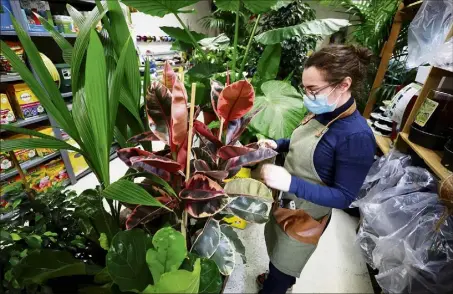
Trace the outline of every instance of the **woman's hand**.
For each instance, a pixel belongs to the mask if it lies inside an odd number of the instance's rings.
[[[277,143],[273,140],[267,139],[263,139],[258,141],[258,146],[262,148],[270,148],[274,150],[276,150],[278,146],[277,147]]]
[[[291,175],[285,168],[271,164],[264,164],[261,170],[261,177],[263,181],[268,187],[285,192],[288,192],[291,184]]]

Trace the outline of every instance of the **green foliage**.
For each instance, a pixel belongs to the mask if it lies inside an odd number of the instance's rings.
[[[162,207],[162,204],[153,197],[145,190],[139,186],[130,181],[126,180],[119,180],[114,183],[104,190],[102,195],[106,198],[109,199],[121,201],[132,204],[135,204],[153,206]],[[125,190],[128,191],[126,195],[124,192]]]
[[[194,263],[198,260],[200,260],[201,267],[199,292],[197,293],[204,294],[216,294],[221,292],[223,284],[223,280],[215,262],[209,259],[205,258],[199,258],[195,253],[189,253],[187,258],[186,258],[181,266],[181,268],[189,271],[193,271],[194,267]]]

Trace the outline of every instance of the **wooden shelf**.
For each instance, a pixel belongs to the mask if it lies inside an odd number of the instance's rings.
[[[426,165],[430,167],[433,172],[442,180],[446,179],[448,177],[453,174],[452,172],[447,169],[441,164],[442,156],[443,152],[439,151],[434,151],[420,146],[410,141],[407,133],[400,133],[399,135],[408,145],[412,149],[425,161]]]
[[[375,137],[378,148],[381,150],[384,155],[388,154],[390,150],[391,149],[393,148],[393,144],[390,138],[375,134]]]

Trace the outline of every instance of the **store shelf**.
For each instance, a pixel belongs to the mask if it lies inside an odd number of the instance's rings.
[[[444,167],[441,163],[442,156],[443,152],[431,150],[420,146],[410,141],[407,133],[400,133],[400,136],[409,146],[412,149],[425,161],[426,165],[430,167],[433,172],[442,180],[446,179],[448,177],[453,174],[453,173]]]
[[[22,79],[20,75],[0,75],[0,82],[7,82],[22,81]]]
[[[375,137],[377,145],[384,155],[388,153],[389,153],[390,149],[394,148],[393,147],[393,144],[390,138],[375,134]]]
[[[51,35],[50,33],[46,31],[47,32],[28,32],[29,36],[34,37],[51,37]],[[67,38],[76,38],[78,34],[59,33],[63,36]]]
[[[15,122],[9,125],[11,125],[17,127],[22,127],[39,122],[43,121],[48,120],[48,115],[46,114],[41,114],[43,115],[36,116],[22,120],[24,119],[19,119]],[[0,127],[0,132],[2,132],[6,131],[5,129],[1,129]]]
[[[56,152],[43,157],[37,157],[31,160],[25,162],[21,164],[20,165],[23,170],[26,170],[39,165],[47,161],[56,157],[60,156],[60,152]],[[9,178],[18,174],[18,170],[14,168],[14,169],[6,173],[4,173],[0,174],[0,181]]]
[[[62,97],[66,98],[67,97],[72,97],[73,93],[72,95],[72,92],[68,92],[66,93],[61,93]]]

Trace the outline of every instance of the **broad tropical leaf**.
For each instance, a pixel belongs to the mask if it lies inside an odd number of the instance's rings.
[[[254,109],[262,108],[263,110],[254,117],[251,122],[251,126],[266,137],[274,139],[289,138],[294,130],[302,120],[306,113],[303,103],[303,99],[299,92],[288,83],[281,81],[267,81],[261,87],[261,89],[264,94],[263,96],[257,96],[255,102]]]
[[[223,280],[215,262],[207,258],[200,258],[201,262],[200,285],[198,293],[203,294],[220,294],[223,284]],[[194,265],[199,256],[193,253],[189,253],[187,258],[184,261],[181,268],[189,271],[193,271]]]
[[[196,160],[197,159],[202,160],[208,164],[208,165],[211,169],[215,169],[217,166],[216,162],[215,164],[216,159],[215,156],[214,156],[205,149],[200,147],[194,147],[193,149],[192,147],[192,152]]]
[[[128,217],[126,221],[126,230],[130,230],[134,228],[140,224],[145,224],[152,221],[157,218],[161,217],[161,216],[172,212],[162,207],[138,205],[132,212]],[[157,197],[155,198],[165,206],[172,209],[173,203],[177,203],[177,199],[164,196],[165,197]]]
[[[266,46],[263,53],[260,58],[257,67],[257,72],[253,78],[253,84],[255,85],[257,82],[262,83],[269,80],[274,80],[278,73],[280,64],[281,54],[282,49],[280,43],[272,45]]]
[[[260,34],[255,37],[256,41],[264,45],[268,45],[280,43],[285,40],[296,36],[311,35],[330,35],[338,31],[342,28],[350,25],[349,21],[344,19],[318,19],[303,23],[299,25],[275,29]]]
[[[233,12],[238,11],[241,0],[215,0],[215,4],[219,10],[226,11],[231,11]]]
[[[170,92],[165,86],[160,83],[155,81],[151,85],[146,97],[146,109],[151,130],[158,137],[169,146],[171,143],[170,139],[171,137],[171,111],[172,97]]]
[[[179,270],[170,272],[163,274],[158,282],[154,285],[149,285],[143,292],[144,294],[151,293],[199,293],[200,279],[201,266],[200,265],[200,259],[197,259],[194,264],[193,271],[191,272],[184,270]]]
[[[183,144],[187,137],[188,127],[188,120],[187,93],[183,83],[176,78],[173,84],[172,93],[171,116],[171,123],[172,145],[179,146]]]
[[[230,170],[249,165],[254,165],[264,160],[275,157],[278,153],[275,151],[269,148],[260,148],[256,150],[240,156],[234,157],[228,160],[225,166],[225,170]]]
[[[72,6],[70,4],[66,4],[66,8],[69,14],[73,20],[76,26],[80,28],[82,26],[86,19],[85,16]]]
[[[195,201],[202,201],[219,197],[225,197],[226,195],[224,191],[220,185],[212,180],[205,176],[200,174],[196,174],[186,183],[186,188],[181,191],[179,196],[181,199]]]
[[[173,13],[174,14],[184,12],[179,9],[189,6],[198,2],[200,0],[155,0],[151,1],[135,0],[122,0],[123,3],[136,9],[141,12],[154,16],[163,17],[167,14]]]
[[[194,159],[194,166],[196,173],[205,175],[220,181],[224,180],[228,175],[228,171],[211,170],[211,169],[207,163],[203,160],[196,159],[195,161]]]
[[[145,164],[139,161],[132,163],[130,159],[133,157],[141,156],[142,157],[154,156],[154,154],[150,152],[133,147],[129,148],[124,148],[117,151],[118,157],[128,166],[140,172],[146,171],[160,177],[165,181],[170,181],[171,176],[169,172],[165,170],[156,168],[148,164]]]
[[[220,236],[220,240],[219,245],[214,253],[211,258],[218,266],[220,272],[224,275],[229,276],[234,269],[235,265],[235,249],[231,242],[221,231]]]
[[[214,198],[204,201],[198,201],[186,200],[185,206],[186,210],[192,217],[197,218],[204,218],[212,216],[216,214],[221,211],[229,204],[230,200],[227,196],[223,197],[218,197]]]
[[[243,0],[244,6],[254,14],[258,14],[265,13],[269,11],[277,4],[278,0],[263,0],[259,1],[253,0]]]
[[[259,181],[249,178],[245,178],[241,179],[235,179],[228,182],[225,186],[225,191],[228,195],[233,196],[238,196],[255,197],[268,202],[273,202],[272,194],[270,190],[266,185]]]
[[[255,107],[254,109],[245,116],[239,119],[231,121],[228,125],[226,136],[226,140],[227,144],[231,144],[231,145],[235,144],[252,120],[262,109],[262,108]]]
[[[145,190],[136,184],[132,182],[125,180],[118,180],[112,184],[102,191],[102,196],[108,199],[117,200],[125,203],[143,205],[161,207],[166,207],[152,196]]]
[[[220,241],[220,225],[218,221],[214,219],[210,218],[206,223],[204,228],[195,241],[192,246],[191,251],[202,257],[210,258],[214,253],[219,245]]]
[[[202,48],[206,48],[208,50],[224,50],[229,46],[230,40],[224,33],[223,33],[215,37],[200,39],[198,42],[202,47]]]
[[[220,94],[217,107],[217,113],[227,122],[243,117],[253,106],[253,103],[255,96],[254,90],[252,86],[249,82],[245,80],[241,80],[234,83],[224,88]]]
[[[159,27],[162,31],[171,37],[177,39],[175,40],[181,41],[185,43],[192,44],[192,40],[189,35],[184,29],[178,27],[174,27],[162,26],[164,27]],[[189,31],[195,39],[197,41],[207,38],[207,35],[193,31]]]
[[[155,283],[159,283],[160,278],[164,273],[173,272],[179,269],[179,268],[187,254],[186,243],[184,236],[179,232],[169,227],[158,230],[153,237],[152,241],[154,248],[148,249],[146,256],[146,261],[151,272]]]
[[[211,142],[214,143],[217,148],[219,148],[223,146],[223,143],[215,136],[212,133],[207,126],[203,123],[197,120],[195,120],[194,123],[193,128],[194,126],[194,131],[200,136],[204,137],[205,138]]]
[[[168,172],[175,173],[179,171],[182,167],[179,163],[168,158],[152,154],[151,155],[145,156],[134,156],[129,158],[130,162],[131,162],[131,166],[138,165],[142,166],[143,165],[148,165],[155,168],[167,171]]]
[[[119,287],[122,292],[135,290],[141,292],[151,283],[152,277],[146,262],[146,251],[152,247],[151,240],[142,230],[135,229],[131,230],[118,232],[113,239],[109,250],[106,257],[106,263],[109,273],[113,280]]]
[[[228,206],[228,209],[235,215],[249,222],[258,223],[265,223],[269,220],[269,216],[271,205],[267,201],[263,201],[259,199],[251,197],[238,196],[238,197],[234,198]]]
[[[247,263],[247,260],[245,252],[245,247],[239,237],[235,230],[230,226],[223,223],[220,227],[221,231],[229,240],[234,246],[235,247],[235,251],[240,254],[241,257],[244,265]]]
[[[38,138],[31,138],[29,139],[23,139],[5,140],[0,143],[0,151],[6,152],[16,150],[26,149],[43,148],[55,149],[60,150],[60,149],[69,150],[73,150],[77,152],[81,151],[77,148],[72,146],[61,140],[44,139]]]
[[[228,145],[220,148],[217,153],[218,157],[219,157],[224,160],[228,160],[234,157],[241,156],[249,153],[254,151],[256,150],[251,148],[240,146],[234,146]]]

